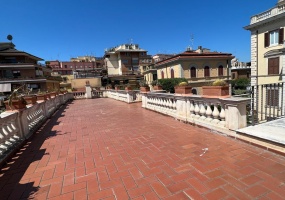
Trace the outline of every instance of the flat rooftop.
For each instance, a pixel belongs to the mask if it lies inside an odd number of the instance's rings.
[[[77,100],[60,108],[29,141],[22,146],[0,171],[0,189],[1,199],[143,199],[256,199],[283,199],[285,195],[285,157],[234,139],[177,121],[172,118],[141,108],[141,103],[128,104],[110,99],[102,98]]]

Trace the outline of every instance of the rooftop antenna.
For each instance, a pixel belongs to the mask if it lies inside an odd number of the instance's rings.
[[[133,44],[133,39],[131,37],[130,42],[130,44]]]
[[[195,35],[191,34],[191,39],[190,40],[192,47],[193,49],[194,47],[194,36]]]
[[[13,36],[9,34],[7,37],[8,40],[12,42],[10,43],[12,43]]]

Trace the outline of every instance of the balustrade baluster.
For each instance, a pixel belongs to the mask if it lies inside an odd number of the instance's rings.
[[[217,118],[219,118],[219,114],[221,113],[219,113],[217,104],[215,102],[214,107],[214,109],[212,114],[214,119],[214,120],[211,122],[216,124],[220,122],[221,121]]]
[[[200,112],[199,114],[200,110],[198,102],[195,102],[195,111],[194,109],[195,114],[195,118],[200,118]]]
[[[203,120],[206,119],[205,115],[206,111],[205,107],[204,102],[201,101],[200,104],[200,115],[202,116],[199,118]]]

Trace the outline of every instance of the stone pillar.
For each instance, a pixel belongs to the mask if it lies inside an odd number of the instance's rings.
[[[221,99],[221,101],[223,101],[225,105],[225,127],[231,130],[237,130],[243,128],[247,126],[247,120],[246,105],[250,103],[250,98],[244,98],[234,97],[230,97],[232,98]]]
[[[184,97],[176,97],[177,101],[176,102],[176,118],[180,120],[186,121],[187,119],[186,101]]]
[[[90,99],[92,98],[92,89],[90,85],[87,85],[85,86],[86,90],[85,98]]]

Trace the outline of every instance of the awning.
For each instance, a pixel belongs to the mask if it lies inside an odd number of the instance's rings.
[[[5,84],[0,84],[0,92],[11,92],[11,83],[3,83]]]

